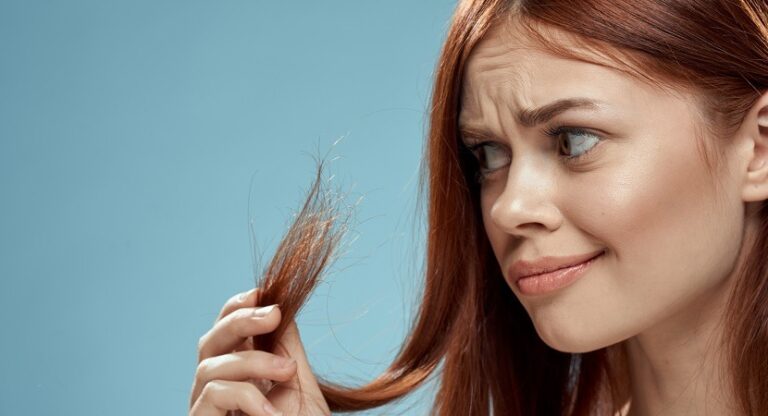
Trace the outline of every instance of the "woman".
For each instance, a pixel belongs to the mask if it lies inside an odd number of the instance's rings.
[[[479,0],[458,4],[437,68],[428,143],[429,233],[425,296],[411,334],[389,370],[368,385],[352,389],[315,380],[292,319],[300,304],[312,285],[285,290],[287,277],[227,301],[215,326],[200,339],[200,361],[191,397],[191,415],[222,415],[234,409],[250,415],[317,414],[377,407],[409,393],[437,369],[441,378],[434,414],[561,415],[755,415],[768,413],[768,141],[768,3],[763,0]],[[252,343],[249,337],[274,332],[279,348],[272,341]],[[271,390],[262,380],[277,382]]]

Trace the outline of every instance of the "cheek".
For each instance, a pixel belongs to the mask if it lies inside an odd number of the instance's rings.
[[[564,326],[570,320],[569,328],[578,328],[581,332],[572,334],[574,339],[580,337],[581,345],[609,344],[623,340],[684,310],[697,299],[719,289],[733,267],[742,238],[743,209],[736,194],[719,195],[711,183],[711,175],[690,145],[681,141],[676,145],[666,144],[646,147],[608,168],[573,183],[563,207],[568,207],[567,217],[581,233],[585,233],[610,250],[599,270],[572,291],[564,293],[556,309],[535,311],[549,324],[550,337],[563,336]],[[598,326],[587,324],[601,322]]]
[[[519,298],[530,315],[541,338],[552,347],[562,351],[581,352],[594,350],[629,338],[683,310],[723,282],[734,264],[742,238],[743,212],[737,193],[718,195],[711,182],[711,174],[700,160],[692,138],[686,143],[684,138],[676,143],[661,143],[659,139],[636,140],[643,145],[621,153],[633,156],[618,158],[590,172],[569,175],[551,201],[559,208],[564,218],[561,229],[541,233],[534,245],[546,240],[554,244],[579,244],[591,240],[590,248],[605,247],[609,252],[587,277],[550,299],[538,300]],[[503,185],[491,184],[481,192],[484,226],[497,259],[508,258],[516,244],[511,244],[513,237],[490,221],[489,209],[503,191]],[[737,189],[736,181],[724,181],[725,189]]]
[[[665,146],[643,153],[636,158],[627,160],[611,172],[606,172],[598,183],[584,185],[583,196],[590,192],[594,194],[589,200],[595,203],[581,206],[579,217],[613,252],[616,265],[623,268],[627,284],[637,283],[631,277],[644,281],[663,280],[666,286],[693,283],[710,275],[719,275],[722,268],[716,266],[735,257],[740,239],[740,207],[725,195],[718,195],[711,182],[711,174],[688,146]],[[657,291],[658,287],[646,285],[647,290]]]

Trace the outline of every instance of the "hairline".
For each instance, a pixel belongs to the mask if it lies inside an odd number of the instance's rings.
[[[605,42],[583,36],[538,20],[527,15],[522,7],[509,7],[490,27],[500,25],[507,29],[518,22],[529,38],[543,51],[562,58],[596,65],[621,72],[652,87],[682,98],[692,99],[692,115],[696,118],[695,127],[697,147],[700,158],[710,171],[718,174],[724,166],[721,149],[723,136],[735,133],[731,129],[725,128],[717,118],[712,94],[703,88],[697,87],[695,82],[686,75],[685,68],[681,68],[681,74],[671,74],[652,69],[652,64],[656,59],[640,52],[614,46]],[[570,48],[561,40],[578,44],[580,48]],[[509,31],[505,29],[505,34],[510,35]]]

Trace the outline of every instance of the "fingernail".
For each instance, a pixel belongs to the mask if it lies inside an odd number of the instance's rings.
[[[262,318],[269,314],[275,307],[277,305],[272,305],[268,306],[256,309],[253,311],[252,316],[256,318]]]
[[[273,365],[278,368],[284,368],[288,367],[293,364],[295,360],[291,358],[281,357],[277,357],[273,359]]]
[[[263,406],[263,408],[268,415],[273,416],[282,416],[282,412],[279,411],[270,404],[269,402],[265,402]]]

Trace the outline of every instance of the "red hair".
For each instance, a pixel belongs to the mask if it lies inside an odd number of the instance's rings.
[[[538,336],[529,317],[504,280],[484,231],[471,158],[459,142],[458,131],[462,74],[470,52],[491,26],[506,17],[518,18],[554,52],[567,55],[574,54],[546,38],[540,28],[551,27],[563,30],[646,78],[701,93],[702,108],[718,137],[727,138],[763,91],[768,90],[768,5],[763,0],[466,0],[457,5],[436,69],[425,158],[428,224],[424,296],[408,337],[388,370],[365,386],[350,388],[324,381],[320,387],[332,411],[355,411],[384,405],[413,391],[437,370],[440,377],[433,413],[437,415],[482,415],[491,412],[502,415],[576,415],[615,414],[629,397],[624,352],[620,344],[585,353],[565,353],[550,348]],[[726,336],[732,375],[730,384],[742,415],[763,414],[768,408],[768,254],[768,205],[764,200],[758,212],[756,238],[750,245],[727,311],[728,327]],[[337,215],[331,205],[317,202],[323,198],[316,181],[305,205],[259,285],[264,289],[260,303],[280,303],[284,321],[275,333],[254,339],[259,348],[271,349],[286,323],[294,317],[308,296],[339,238],[330,227]]]

